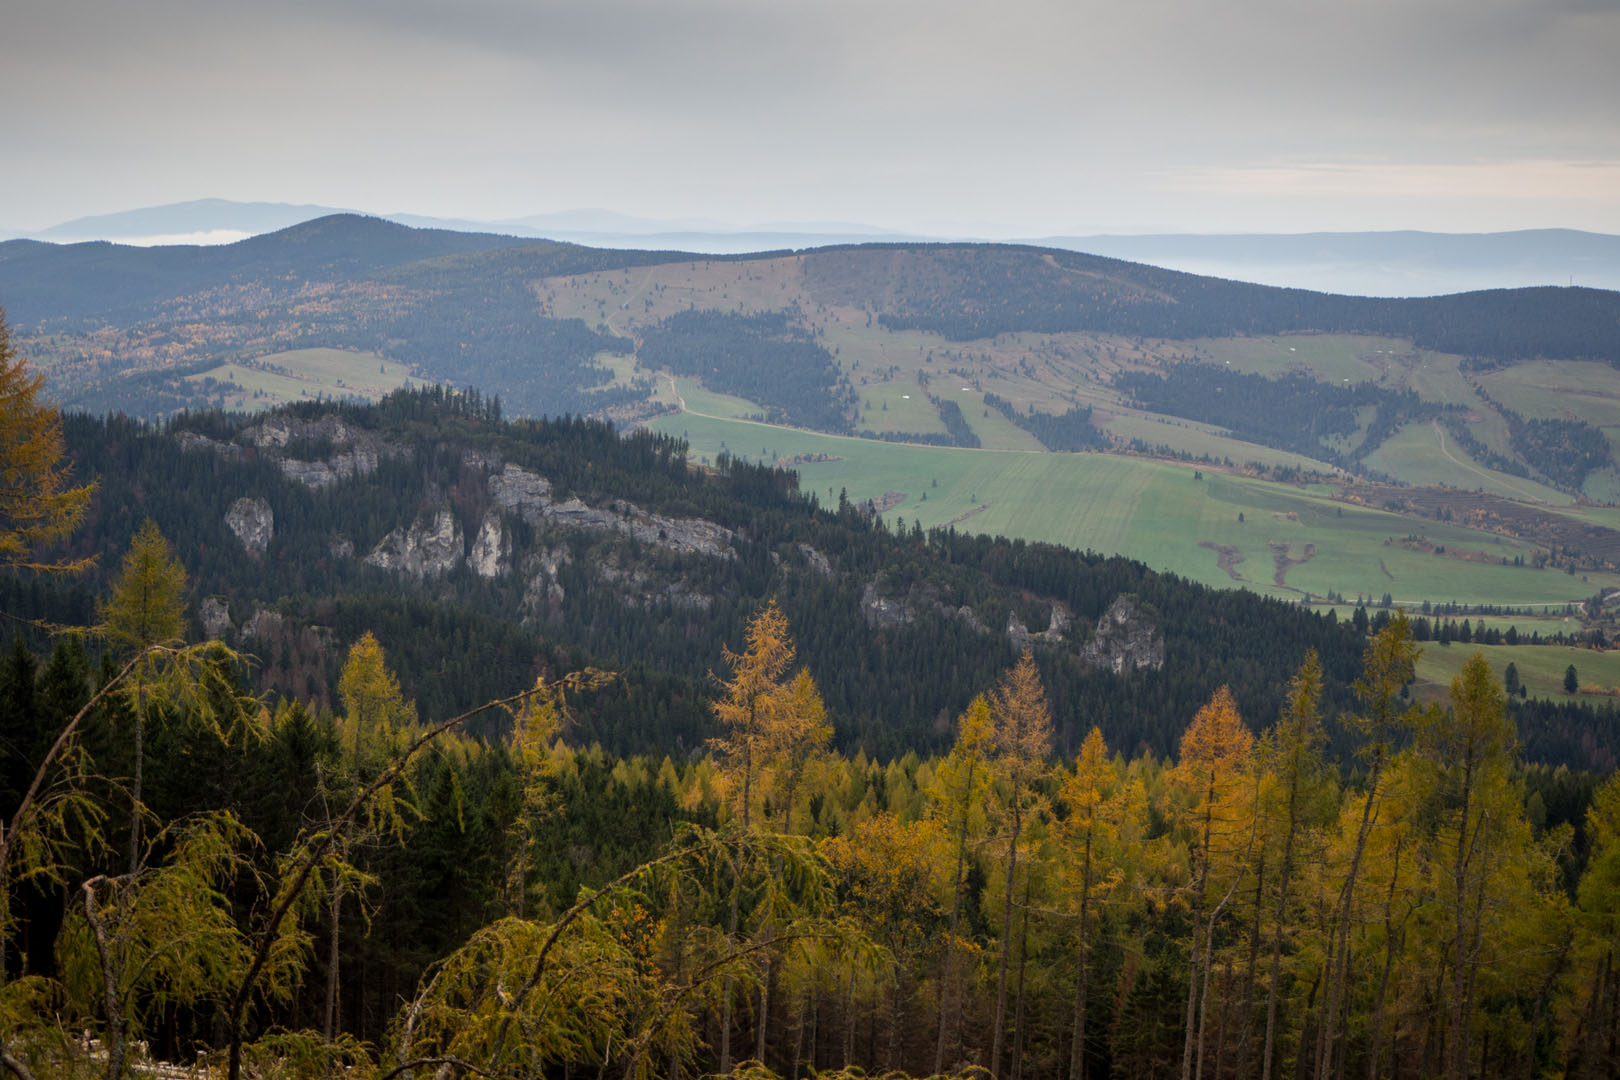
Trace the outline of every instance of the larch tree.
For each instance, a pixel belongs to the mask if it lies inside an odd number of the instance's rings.
[[[1027,813],[1031,810],[1035,782],[1045,774],[1052,743],[1052,719],[1042,682],[1031,652],[1026,648],[1012,671],[1007,674],[993,696],[991,710],[994,734],[994,765],[999,779],[1006,789],[1007,843],[1006,873],[997,996],[992,1042],[990,1072],[999,1078],[1006,1020],[1007,983],[1013,932],[1013,912],[1019,844]]]
[[[133,875],[138,868],[143,815],[144,730],[152,702],[146,691],[157,677],[162,658],[153,647],[179,644],[184,633],[184,605],[188,576],[155,524],[149,518],[136,534],[101,615],[108,638],[138,659],[132,682],[133,746],[134,757],[131,796],[132,809],[128,855],[128,873]]]
[[[1510,782],[1516,747],[1515,732],[1506,712],[1504,691],[1481,652],[1475,651],[1451,683],[1451,709],[1423,729],[1421,743],[1434,770],[1441,811],[1441,847],[1449,856],[1440,863],[1450,880],[1447,899],[1451,907],[1453,934],[1448,953],[1450,959],[1446,1065],[1447,1080],[1461,1080],[1469,1074],[1469,1053],[1475,982],[1492,876],[1510,856],[1511,825],[1522,815],[1522,801]]]
[[[371,632],[367,631],[349,649],[339,680],[338,691],[344,706],[346,723],[352,728],[352,752],[355,770],[360,770],[362,732],[380,733],[392,726],[414,722],[416,715],[414,706],[405,700],[397,677],[388,669],[383,648]]]
[[[722,755],[740,804],[742,828],[746,831],[754,827],[752,812],[756,786],[764,775],[785,765],[790,773],[806,765],[831,734],[826,725],[824,707],[808,673],[789,678],[796,652],[785,615],[773,596],[747,626],[745,651],[738,653],[723,646],[723,662],[731,675],[720,681],[724,692],[713,708],[724,733],[709,744]],[[728,971],[725,981],[721,1044],[721,1072],[730,1069],[731,977]],[[757,1056],[764,1057],[770,979],[761,981],[757,1028]],[[739,917],[739,898],[733,890],[728,921],[728,940],[735,942]],[[764,963],[769,964],[770,953],[766,949]]]
[[[352,757],[348,769],[352,782],[362,777],[362,733],[367,733],[376,740],[396,727],[415,721],[415,707],[404,699],[397,677],[388,669],[382,646],[369,630],[350,647],[339,681],[339,694],[345,707],[345,721],[352,729]],[[348,842],[347,836],[334,849],[330,888],[327,988],[323,1033],[329,1041],[336,1036],[340,981],[341,910],[353,872],[344,857]],[[353,782],[347,785],[333,784],[335,793],[344,786],[343,796],[353,789]]]
[[[1281,840],[1274,922],[1272,927],[1261,1078],[1271,1080],[1276,1049],[1277,1011],[1282,979],[1282,952],[1291,903],[1293,880],[1304,834],[1325,825],[1331,805],[1324,797],[1330,785],[1321,751],[1325,738],[1321,720],[1322,670],[1316,651],[1311,649],[1292,680],[1283,714],[1262,744],[1261,753],[1268,781],[1262,789],[1264,820]]]
[[[794,807],[807,777],[827,752],[833,732],[826,716],[826,708],[813,678],[807,669],[801,669],[788,683],[783,692],[783,700],[770,733],[768,753],[773,794],[783,816],[782,832],[792,834]]]
[[[723,645],[723,660],[730,677],[721,679],[722,698],[714,704],[716,718],[726,733],[709,744],[721,754],[740,789],[739,807],[744,828],[751,827],[755,783],[779,741],[783,722],[782,714],[790,701],[791,686],[786,677],[796,654],[785,615],[773,597],[749,623],[745,633],[746,648],[740,654]]]
[[[1252,843],[1255,822],[1249,765],[1254,739],[1244,724],[1230,690],[1223,685],[1197,713],[1180,740],[1178,762],[1167,778],[1182,797],[1180,809],[1189,837],[1193,879],[1190,890],[1192,934],[1181,1076],[1191,1080],[1204,1055],[1200,1004],[1206,1000],[1214,928],[1241,875],[1249,844],[1244,842],[1245,833]],[[1216,860],[1231,856],[1237,870],[1223,898],[1211,905],[1209,894],[1211,878],[1220,868]]]
[[[935,1074],[943,1073],[949,1033],[953,1026],[951,1008],[959,993],[956,970],[966,859],[976,817],[982,817],[982,802],[990,780],[989,760],[994,750],[994,729],[989,701],[982,694],[975,697],[958,721],[957,738],[946,760],[940,765],[932,793],[936,816],[942,818],[955,848],[951,916],[945,945],[940,992]]]
[[[82,519],[93,491],[93,485],[72,485],[71,469],[66,461],[59,413],[39,398],[44,376],[30,373],[24,360],[15,352],[4,313],[0,309],[0,570],[64,573],[81,569],[89,560],[36,558],[38,548],[66,538]]]
[[[1108,849],[1116,835],[1121,811],[1117,798],[1120,778],[1099,728],[1094,726],[1083,742],[1072,774],[1066,775],[1062,794],[1070,810],[1064,828],[1077,897],[1078,921],[1076,953],[1076,985],[1069,1080],[1083,1080],[1085,1074],[1086,1016],[1089,1004],[1090,941],[1093,904],[1114,875],[1107,863]]]
[[[1414,676],[1415,664],[1420,652],[1414,641],[1409,620],[1400,612],[1369,641],[1364,654],[1362,674],[1353,687],[1362,710],[1345,718],[1346,725],[1364,739],[1361,751],[1368,764],[1366,787],[1347,866],[1334,908],[1332,932],[1327,951],[1326,986],[1318,1033],[1315,1075],[1320,1080],[1343,1075],[1344,1059],[1337,1051],[1338,1021],[1350,980],[1351,923],[1356,901],[1355,892],[1369,836],[1376,821],[1384,772],[1396,737],[1416,722],[1417,710],[1401,706],[1401,693]]]

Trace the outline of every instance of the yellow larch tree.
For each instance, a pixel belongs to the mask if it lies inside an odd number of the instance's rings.
[[[39,400],[44,376],[30,373],[24,360],[15,352],[4,313],[0,309],[0,570],[27,570],[49,573],[65,573],[81,569],[89,560],[38,560],[34,554],[39,547],[65,538],[78,525],[89,504],[94,485],[71,485],[71,471],[65,459],[60,416],[55,408]]]
[[[1012,671],[1007,674],[993,696],[991,709],[994,737],[994,767],[1006,793],[1007,843],[1006,876],[996,1010],[992,1038],[990,1073],[999,1076],[1006,1019],[1007,981],[1012,939],[1013,906],[1019,842],[1028,812],[1032,809],[1035,783],[1048,770],[1047,758],[1051,750],[1053,725],[1044,687],[1030,650],[1026,648]]]
[[[1178,763],[1166,778],[1180,798],[1176,808],[1189,835],[1192,870],[1190,893],[1192,936],[1182,1067],[1182,1080],[1191,1080],[1203,1060],[1202,1003],[1206,1002],[1214,928],[1238,884],[1254,836],[1256,821],[1250,763],[1254,740],[1239,713],[1230,689],[1222,686],[1197,713],[1180,739]],[[1222,899],[1210,904],[1210,881],[1228,870],[1232,879]]]

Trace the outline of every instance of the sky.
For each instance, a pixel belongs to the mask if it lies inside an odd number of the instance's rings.
[[[142,0],[22,0],[8,5],[0,41],[0,227],[35,230],[75,217],[206,197],[495,220],[595,206],[658,220],[746,225],[839,221],[914,232],[1034,237],[1109,232],[1291,232],[1402,229],[1467,232],[1554,227],[1620,232],[1620,0],[974,0]]]

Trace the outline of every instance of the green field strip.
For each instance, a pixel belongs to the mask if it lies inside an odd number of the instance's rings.
[[[1490,646],[1454,642],[1444,647],[1429,641],[1423,645],[1416,669],[1418,681],[1429,684],[1430,693],[1444,689],[1476,650],[1483,654],[1498,679],[1504,679],[1507,664],[1512,663],[1531,697],[1553,700],[1581,700],[1601,703],[1612,698],[1608,694],[1565,693],[1562,685],[1568,666],[1574,665],[1581,685],[1620,690],[1620,651],[1600,650],[1569,646],[1546,645]]]

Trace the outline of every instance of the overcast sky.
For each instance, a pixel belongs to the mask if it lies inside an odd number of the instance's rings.
[[[209,196],[489,219],[596,206],[645,217],[747,224],[840,220],[908,230],[1032,236],[1097,231],[1302,231],[1401,228],[1480,231],[1556,226],[1620,233],[1620,0],[997,0],[253,0],[19,0],[7,4],[0,40],[0,225],[30,230],[85,215]]]

